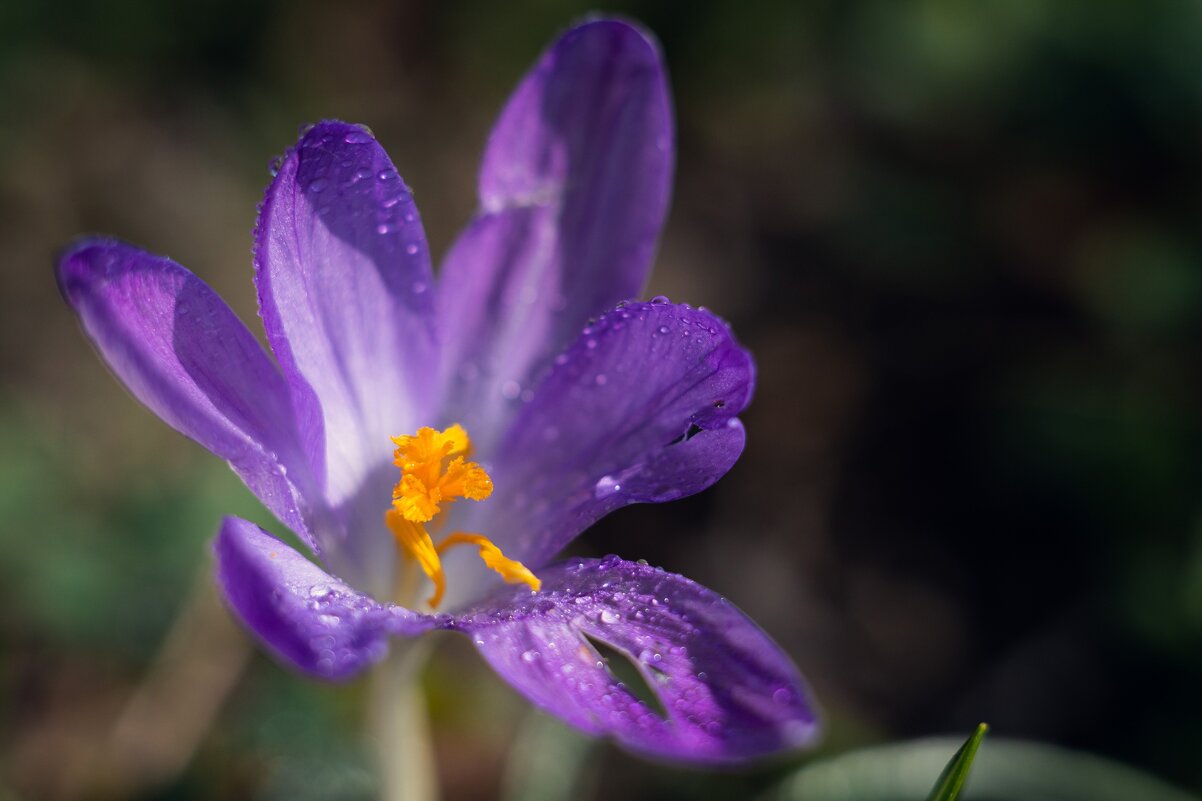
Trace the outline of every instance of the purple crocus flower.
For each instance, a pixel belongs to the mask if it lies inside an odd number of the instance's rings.
[[[805,685],[789,659],[758,627],[725,599],[679,575],[617,558],[551,560],[587,526],[622,505],[678,499],[708,487],[732,466],[745,444],[739,415],[753,393],[754,365],[723,322],[706,311],[668,302],[622,303],[643,288],[667,206],[673,165],[673,123],[664,69],[655,44],[629,24],[602,19],[563,34],[519,85],[490,136],[479,180],[480,210],[447,255],[437,282],[413,197],[381,147],[364,128],[333,121],[312,126],[284,157],[262,203],[255,235],[255,282],[271,356],[209,286],[174,262],[111,239],[89,238],[71,247],[58,266],[62,291],[102,356],[133,394],[173,427],[225,460],[272,513],[301,539],[316,562],[246,520],[226,517],[215,543],[217,578],[231,609],[277,658],[304,673],[344,680],[383,658],[390,638],[446,628],[466,633],[498,674],[538,706],[591,734],[608,734],[628,749],[660,757],[709,762],[737,761],[812,742],[818,727]],[[592,642],[603,642],[630,658],[663,705],[660,711],[640,700],[610,672]],[[435,609],[414,591],[417,567],[447,590]],[[456,544],[479,546],[480,560],[466,550],[446,554]]]

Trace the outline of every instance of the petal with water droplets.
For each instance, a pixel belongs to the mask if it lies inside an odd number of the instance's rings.
[[[321,500],[311,480],[296,429],[284,380],[259,343],[223,301],[202,281],[177,263],[115,240],[97,238],[81,240],[62,255],[57,274],[62,292],[104,360],[126,387],[169,425],[227,461],[265,505],[312,547],[317,548],[308,513]]]
[[[254,524],[235,517],[227,517],[214,544],[218,580],[227,602],[246,627],[282,661],[314,677],[334,680],[347,679],[386,656],[389,636],[395,635],[413,636],[437,625],[439,619],[396,606],[382,604],[353,589]]]
[[[285,157],[265,197],[255,235],[256,280],[267,337],[289,381],[311,461],[335,508],[357,491],[373,469],[389,463],[388,436],[429,421],[437,362],[434,340],[432,274],[426,240],[413,198],[383,149],[364,128],[330,120],[310,127]]]
[[[570,341],[588,317],[642,291],[667,207],[673,168],[673,122],[665,71],[658,47],[644,31],[618,20],[598,20],[575,27],[553,44],[513,93],[491,134],[478,181],[482,211],[459,238],[446,259],[439,282],[440,323],[445,349],[443,365],[448,385],[446,419],[462,422],[473,434],[483,455],[488,455],[521,398],[544,367]]]
[[[749,353],[739,346],[724,323],[706,311],[666,303],[637,303],[616,308],[588,327],[562,355],[522,409],[493,461],[494,495],[481,508],[464,511],[463,528],[485,531],[507,554],[533,568],[547,562],[583,530],[605,514],[630,503],[671,501],[705,489],[730,469],[742,451],[745,433],[737,417],[751,399],[755,370]]]
[[[542,572],[543,590],[533,595],[525,588],[507,588],[481,608],[461,616],[455,625],[470,635],[480,651],[501,676],[536,705],[591,734],[612,736],[620,745],[642,754],[685,761],[723,763],[743,761],[814,743],[818,733],[817,715],[805,684],[787,655],[757,626],[729,602],[688,579],[644,565],[609,557],[558,565]],[[622,681],[592,643],[603,643],[631,661],[657,703],[649,703]]]

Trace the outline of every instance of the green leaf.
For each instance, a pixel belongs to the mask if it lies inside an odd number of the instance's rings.
[[[1200,799],[1146,773],[1099,756],[1039,743],[991,737],[988,747],[981,750],[973,762],[972,785],[962,797],[962,801],[1167,801],[1196,801]],[[853,751],[805,764],[761,797],[758,801],[924,801],[929,796],[932,777],[946,764],[947,754],[961,744],[958,738],[932,738]]]
[[[979,747],[988,729],[988,725],[982,722],[970,737],[959,749],[943,771],[938,781],[928,797],[927,801],[955,801],[964,785]]]

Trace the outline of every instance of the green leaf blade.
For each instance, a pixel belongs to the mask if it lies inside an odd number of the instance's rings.
[[[971,767],[981,743],[989,728],[987,724],[981,722],[976,730],[960,748],[945,768],[926,801],[954,801],[959,795],[968,777]]]

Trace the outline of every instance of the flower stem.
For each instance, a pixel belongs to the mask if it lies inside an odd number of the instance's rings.
[[[377,748],[377,761],[381,801],[437,801],[439,795],[427,706],[420,680],[430,649],[426,643],[396,643],[391,655],[374,669],[371,681],[369,716]]]

